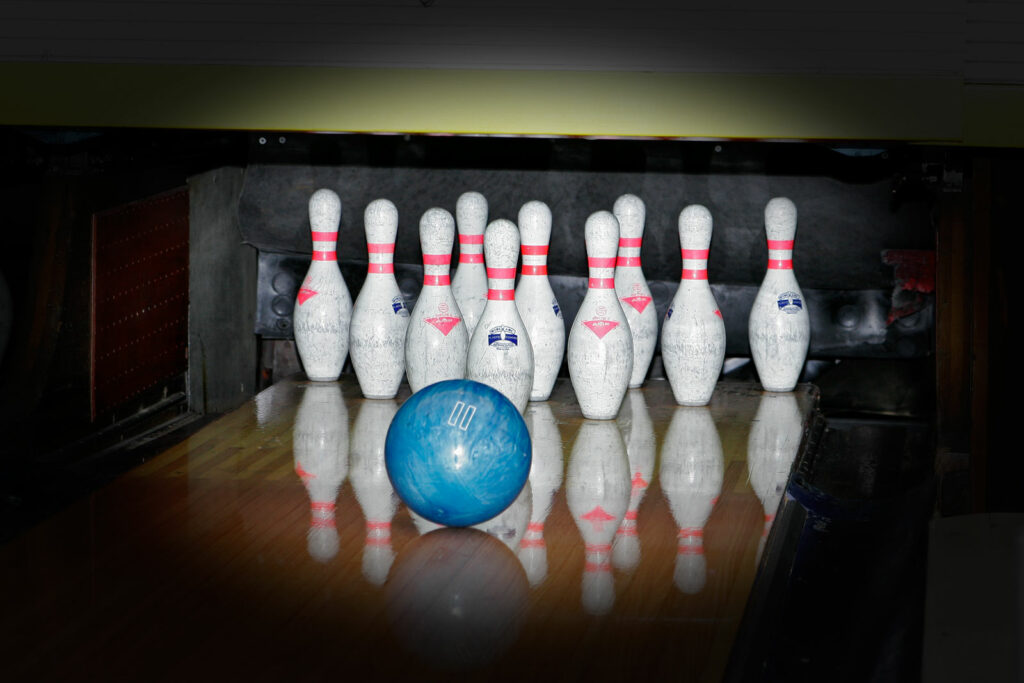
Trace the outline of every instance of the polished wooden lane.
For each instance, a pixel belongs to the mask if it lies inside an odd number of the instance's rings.
[[[334,384],[281,381],[246,404],[1,548],[3,663],[12,680],[196,680],[449,679],[453,673],[486,680],[615,680],[642,675],[651,680],[720,680],[732,649],[770,523],[818,398],[815,388],[803,384],[790,394],[768,394],[747,383],[722,382],[707,409],[678,408],[664,380],[630,392],[617,422],[584,421],[568,382],[560,379],[551,400],[527,411],[535,448],[531,483],[513,506],[483,531],[447,530],[434,533],[394,498],[383,472],[380,450],[391,414],[408,394],[407,386],[396,401],[363,401],[352,376]]]

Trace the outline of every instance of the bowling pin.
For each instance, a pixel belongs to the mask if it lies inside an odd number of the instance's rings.
[[[664,367],[678,405],[695,406],[705,405],[710,401],[723,367],[725,352],[725,325],[707,277],[707,262],[712,232],[712,220],[710,212],[702,205],[690,205],[680,213],[678,225],[682,260],[682,274],[679,286],[665,317],[662,328],[661,350]]]
[[[679,590],[687,594],[695,594],[702,590],[706,582],[706,559],[704,553],[704,528],[721,492],[724,474],[724,459],[720,438],[710,412],[707,407],[676,407],[663,443],[659,476],[661,489],[666,498],[679,531],[674,581]]]
[[[532,491],[532,508],[528,527],[520,543],[519,558],[531,586],[538,586],[545,580],[547,573],[547,553],[544,535],[544,525],[552,506],[553,499],[563,481],[563,448],[557,422],[547,401],[528,405],[524,417],[531,438],[532,456],[529,480]]]
[[[631,194],[624,194],[617,199],[613,207],[613,212],[619,224],[620,232],[618,244],[618,253],[614,278],[616,293],[632,334],[633,364],[628,387],[633,388],[640,387],[644,381],[650,365],[658,338],[658,321],[652,295],[642,271],[640,254],[645,222],[645,205],[639,197]]]
[[[385,441],[387,430],[398,408],[394,400],[363,401],[354,424],[351,439],[351,464],[349,476],[355,496],[365,516],[365,537],[362,561],[362,576],[373,585],[382,586],[386,580],[395,556],[391,543],[391,523],[397,509],[398,498],[391,485],[385,466]]]
[[[466,192],[459,196],[456,205],[456,221],[460,248],[458,266],[452,279],[451,287],[467,328],[467,333],[471,336],[487,302],[488,287],[483,250],[484,236],[488,215],[488,204],[486,198],[478,192]]]
[[[530,397],[530,401],[545,401],[549,398],[564,358],[566,333],[563,316],[547,276],[547,260],[551,230],[552,218],[550,210],[544,202],[532,201],[523,205],[518,214],[523,264],[515,296],[518,307],[532,344],[534,359],[534,377]]]
[[[521,414],[525,410],[533,382],[534,359],[530,339],[516,305],[514,283],[520,243],[518,229],[510,220],[497,219],[486,228],[484,247],[489,288],[486,305],[469,342],[466,378],[489,385],[509,398]]]
[[[449,272],[455,229],[453,217],[445,209],[433,208],[424,213],[420,222],[420,238],[424,264],[424,283],[411,314],[405,342],[406,374],[411,389],[414,393],[427,385],[448,379],[460,379],[465,378],[468,340],[467,330],[460,310],[451,291]]]
[[[307,538],[308,553],[317,561],[327,562],[338,553],[339,539],[336,527],[335,508],[339,489],[347,473],[348,461],[348,417],[340,384],[311,384],[306,386],[297,411],[293,431],[293,453],[295,470],[306,488],[310,501],[311,518]]]
[[[625,444],[631,479],[631,490],[628,508],[616,533],[612,554],[612,563],[615,568],[624,571],[631,571],[638,566],[640,559],[640,548],[638,530],[638,509],[653,477],[656,455],[655,434],[643,392],[639,389],[629,389],[618,417],[617,422]]]
[[[628,507],[630,492],[629,467],[621,435],[615,422],[584,420],[576,437],[567,467],[566,482],[567,504],[584,542],[585,561],[582,585],[582,599],[584,610],[591,614],[604,614],[611,610],[615,597],[611,561],[612,541]]]
[[[567,349],[570,378],[584,418],[611,420],[617,415],[626,391],[632,371],[632,335],[614,288],[614,273],[619,233],[617,219],[608,211],[598,211],[588,217],[585,228],[585,238],[589,272],[588,290],[581,304],[569,334]]]
[[[769,201],[764,211],[768,250],[768,262],[766,274],[757,294],[749,316],[748,330],[751,353],[762,385],[767,391],[788,392],[794,389],[804,364],[809,346],[810,324],[804,298],[793,272],[792,256],[798,211],[789,198],[777,197]]]
[[[308,379],[316,381],[336,381],[340,375],[348,352],[352,300],[337,263],[336,244],[341,215],[341,200],[335,192],[324,188],[313,193],[308,203],[309,218],[313,242],[312,261],[298,292],[293,317],[293,329],[298,354]]]
[[[764,526],[757,553],[757,561],[759,562],[789,479],[789,474],[801,443],[803,432],[803,419],[795,396],[790,393],[779,394],[763,393],[748,436],[747,455],[748,472],[751,484],[764,509]]]
[[[395,278],[393,261],[398,222],[398,214],[395,205],[387,199],[379,199],[370,203],[365,210],[364,219],[369,261],[367,277],[353,305],[350,335],[350,351],[352,364],[364,398],[387,399],[396,395],[405,370],[405,355],[404,344],[409,321],[409,313]]]

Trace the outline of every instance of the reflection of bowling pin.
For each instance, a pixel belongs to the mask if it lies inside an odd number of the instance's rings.
[[[546,401],[549,397],[561,366],[565,350],[565,327],[563,317],[547,276],[547,259],[550,239],[552,218],[550,210],[544,202],[532,201],[522,206],[518,215],[519,227],[521,234],[523,263],[520,280],[516,290],[515,299],[530,338],[534,354],[534,378],[530,396],[530,401]]]
[[[612,607],[615,598],[610,559],[613,541],[617,529],[627,510],[630,494],[629,466],[619,429],[615,422],[585,420],[580,427],[569,460],[566,477],[566,492],[568,507],[584,541],[585,562],[582,586],[582,598],[584,610],[592,614],[606,614]]]
[[[617,531],[613,547],[612,562],[616,569],[627,571],[635,569],[640,559],[640,548],[638,532],[638,509],[653,477],[656,455],[655,438],[653,424],[649,415],[643,392],[638,389],[629,389],[617,420],[625,444],[631,479],[631,493],[627,511]]]
[[[547,573],[547,558],[546,545],[543,534],[545,521],[551,509],[553,498],[560,487],[563,479],[563,454],[561,436],[549,403],[531,403],[527,408],[524,417],[531,437],[532,457],[529,479],[532,491],[532,507],[529,524],[520,544],[519,557],[531,586],[536,586],[543,582]]]
[[[306,386],[296,415],[293,433],[293,453],[296,472],[305,485],[310,501],[311,514],[310,527],[307,537],[309,555],[321,562],[326,562],[337,554],[339,546],[335,517],[336,500],[340,486],[345,477],[348,464],[348,417],[340,385],[333,384],[311,384]]]
[[[424,213],[420,222],[420,236],[424,266],[424,283],[411,315],[405,345],[407,378],[411,389],[415,392],[430,384],[449,379],[461,379],[465,377],[468,339],[467,329],[450,287],[449,269],[455,229],[451,215],[443,209],[433,208]]]
[[[404,344],[409,320],[409,313],[395,278],[393,261],[398,222],[398,214],[395,205],[387,199],[379,199],[370,203],[365,210],[364,218],[369,260],[367,277],[357,297],[353,308],[350,333],[352,365],[365,398],[393,398],[397,393],[405,368]]]
[[[482,531],[498,539],[515,553],[528,527],[532,506],[532,490],[528,479],[519,494],[513,502],[499,514],[492,518],[471,526],[470,528]],[[428,520],[409,508],[408,511],[416,529],[422,535],[445,526]]]
[[[588,288],[570,332],[568,342],[568,364],[571,381],[583,416],[589,419],[613,419],[618,413],[632,373],[632,341],[630,329],[615,292],[613,276],[618,242],[618,222],[608,211],[599,211],[588,217],[585,228],[585,238],[589,270]]]
[[[341,201],[336,193],[328,189],[318,189],[310,198],[308,206],[313,246],[312,261],[297,295],[293,318],[293,328],[297,351],[308,379],[319,381],[335,381],[341,373],[349,346],[349,328],[352,309],[352,300],[337,263],[336,245],[341,213]]]
[[[488,288],[483,251],[484,235],[488,214],[488,206],[486,198],[478,192],[466,192],[459,197],[456,204],[456,218],[460,249],[459,262],[451,283],[452,291],[464,319],[469,337],[474,332],[476,324],[486,304]]]
[[[391,522],[397,508],[398,500],[389,480],[385,465],[385,441],[387,429],[399,406],[392,400],[363,402],[355,421],[351,439],[351,457],[350,480],[357,500],[362,508],[366,522],[366,535],[362,561],[362,575],[373,585],[383,585],[386,579],[394,558],[394,552],[391,545]]]
[[[533,381],[534,357],[529,335],[516,305],[514,284],[519,248],[519,233],[512,221],[497,219],[486,228],[484,247],[489,289],[487,302],[469,342],[466,377],[492,387],[508,398],[521,413],[525,410],[530,394]]]
[[[693,594],[701,591],[706,581],[706,560],[704,554],[703,535],[704,527],[721,492],[724,470],[724,459],[719,435],[709,410],[705,407],[676,407],[663,443],[659,476],[661,488],[667,499],[674,518],[679,528],[677,555],[674,578],[677,587],[684,593]]]
[[[680,283],[663,323],[661,349],[664,365],[676,402],[681,405],[696,406],[705,405],[710,401],[723,366],[725,351],[725,324],[707,279],[707,262],[712,230],[711,213],[704,206],[692,205],[685,208],[679,215],[679,232],[682,260],[682,274]]]
[[[793,390],[803,367],[809,345],[810,325],[804,298],[793,272],[792,256],[798,211],[792,201],[782,196],[769,201],[764,211],[768,248],[768,263],[766,273],[751,309],[748,325],[750,349],[762,385],[767,391],[788,392]]]
[[[747,456],[748,472],[752,486],[763,506],[765,515],[764,529],[758,546],[757,561],[759,561],[788,481],[790,470],[801,443],[803,421],[795,395],[791,393],[763,393],[748,438]]]
[[[645,205],[639,197],[631,194],[623,194],[616,201],[612,210],[620,226],[617,261],[614,278],[616,292],[631,331],[633,352],[633,364],[629,384],[631,388],[639,387],[643,384],[653,356],[658,336],[658,319],[652,296],[641,267],[641,249],[645,220]]]

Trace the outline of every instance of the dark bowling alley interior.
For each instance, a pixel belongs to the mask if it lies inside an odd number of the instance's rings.
[[[1017,192],[1024,184],[1024,6],[1007,2],[732,3],[697,8],[659,1],[629,9],[614,3],[521,4],[410,0],[383,7],[353,3],[0,3],[0,220],[5,247],[0,253],[0,667],[6,680],[408,680],[469,680],[1016,681],[1024,677],[1024,498],[1013,444],[1009,321],[1017,312],[1009,244],[1024,218]],[[547,274],[568,333],[589,287],[584,223],[628,192],[642,198],[647,212],[640,259],[661,329],[680,283],[679,213],[698,203],[714,218],[707,277],[726,328],[725,362],[710,403],[698,408],[676,405],[658,345],[643,385],[626,393],[616,420],[584,419],[564,360],[550,400],[528,404],[533,463],[527,483],[506,511],[473,529],[443,528],[411,512],[393,491],[383,466],[385,433],[411,389],[404,381],[395,400],[364,399],[349,360],[336,383],[307,380],[292,328],[297,292],[312,259],[308,198],[323,187],[342,199],[336,261],[354,300],[368,275],[363,210],[376,198],[392,200],[400,214],[393,272],[410,310],[424,285],[419,217],[474,190],[487,198],[489,219],[515,219],[524,202],[543,200],[553,214]],[[790,392],[763,392],[748,342],[748,317],[767,265],[764,206],[775,197],[789,197],[799,211],[792,263],[810,318],[810,343],[797,386]]]

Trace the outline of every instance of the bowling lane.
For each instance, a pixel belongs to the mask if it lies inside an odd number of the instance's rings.
[[[405,384],[395,401],[363,401],[353,375],[334,383],[284,381],[0,549],[0,587],[3,603],[0,652],[11,679],[310,680],[358,675],[373,679],[448,680],[454,672],[475,680],[573,679],[616,680],[643,675],[659,679],[720,680],[731,651],[778,503],[818,395],[808,384],[789,394],[768,394],[747,383],[720,382],[708,408],[677,408],[667,382],[654,380],[628,394],[616,421],[584,421],[569,382],[560,378],[549,402],[530,404],[526,416],[535,446],[530,485],[507,511],[478,530],[441,530],[413,515],[393,496],[383,465],[383,441],[390,418],[410,392]]]

